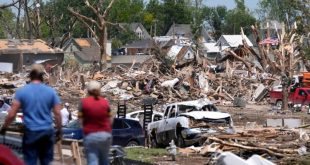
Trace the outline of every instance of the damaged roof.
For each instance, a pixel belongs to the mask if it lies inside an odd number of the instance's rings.
[[[169,50],[167,54],[169,58],[173,59],[177,59],[179,61],[183,59],[187,51],[188,53],[188,50],[191,50],[191,47],[187,45],[173,45]]]
[[[211,53],[220,52],[219,46],[216,46],[216,43],[203,43],[203,45],[207,51],[207,53]]]
[[[174,24],[170,27],[169,31],[166,34],[166,36],[173,36],[173,35],[186,37],[188,38],[192,38],[193,34],[192,36],[192,32],[191,25],[189,24]]]
[[[76,43],[80,51],[76,51],[75,50],[74,55],[79,57],[80,58],[84,61],[91,62],[95,61],[99,61],[100,59],[100,48],[98,43],[92,38],[76,38],[72,40]]]
[[[242,35],[222,35],[217,42],[215,46],[222,46],[226,47],[224,46],[233,47],[238,47],[239,45],[243,45],[242,39]],[[247,43],[251,48],[253,45],[251,41],[249,40],[247,36],[244,36]]]
[[[93,38],[72,38],[71,40],[67,42],[65,47],[64,48],[65,50],[68,49],[72,42],[76,46],[78,50],[73,52],[75,56],[86,62],[90,62],[99,61],[100,59],[100,47],[96,40]],[[109,56],[107,56],[107,60],[109,60],[112,58]]]
[[[31,53],[35,54],[40,53],[61,53],[62,51],[61,49],[57,48],[52,48],[44,41],[40,39],[33,40],[27,39],[1,39],[0,42],[0,54],[5,54],[27,53]]]

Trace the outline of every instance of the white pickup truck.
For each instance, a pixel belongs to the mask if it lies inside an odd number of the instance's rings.
[[[203,135],[219,133],[219,130],[227,132],[232,131],[233,122],[231,116],[227,113],[219,112],[210,100],[206,99],[200,99],[198,100],[181,102],[169,104],[164,106],[165,110],[163,119],[149,124],[147,129],[149,137],[150,138],[152,147],[156,147],[166,145],[172,140],[176,141],[177,146],[182,147],[190,145],[197,144],[201,143],[203,139]]]

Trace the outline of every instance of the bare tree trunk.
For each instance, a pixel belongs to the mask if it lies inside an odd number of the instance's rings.
[[[281,55],[281,67],[282,85],[282,111],[284,111],[288,110],[288,102],[289,92],[288,94],[289,86],[289,78],[287,74],[286,69],[287,66],[285,65],[287,60],[285,56],[284,42],[285,32],[285,27],[283,23],[282,28],[281,43],[280,47]]]
[[[281,106],[282,110],[283,111],[289,110],[288,109],[288,105],[289,89],[289,78],[285,76],[283,76],[282,79],[282,108]]]
[[[16,34],[19,39],[21,38],[20,29],[20,16],[21,12],[22,4],[20,1],[18,7],[18,12],[16,20]]]
[[[36,21],[35,25],[37,30],[36,31],[36,38],[40,38],[41,34],[40,26],[41,22],[40,24],[41,20],[40,15],[40,7],[36,5],[39,4],[40,4],[40,0],[36,0],[35,5],[36,6],[35,9],[36,17]]]
[[[104,39],[102,35],[101,34],[99,39],[100,51],[100,56],[99,61],[100,71],[102,71],[103,67],[103,63],[104,53],[105,55],[104,50],[104,46],[102,46],[104,43]]]
[[[27,37],[28,39],[32,39],[32,29],[31,25],[32,26],[29,18],[28,5],[28,0],[24,0],[24,11],[26,19],[25,22],[26,20],[26,25]]]
[[[106,28],[105,26],[101,31],[100,29],[99,36],[100,54],[100,60],[99,58],[100,72],[104,67],[104,65],[106,65],[107,58],[106,55],[106,34],[107,36],[106,32]]]

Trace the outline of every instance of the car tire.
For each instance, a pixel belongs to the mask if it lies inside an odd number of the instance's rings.
[[[158,148],[159,146],[155,137],[152,137],[150,138],[151,148]]]
[[[282,100],[277,100],[276,103],[276,107],[280,107],[281,109],[283,102]]]
[[[130,140],[126,146],[128,147],[132,147],[140,145],[135,141],[133,139],[131,142]]]
[[[180,132],[177,136],[177,140],[176,144],[177,146],[183,148],[181,147],[185,147],[185,143],[184,139],[181,134]]]

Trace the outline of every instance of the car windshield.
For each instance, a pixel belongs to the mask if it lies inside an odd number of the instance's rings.
[[[212,104],[207,104],[209,105],[204,105],[203,107],[199,109],[199,108],[195,106],[183,105],[178,105],[179,113],[182,114],[180,113],[185,113],[193,111],[218,111],[218,109]]]

